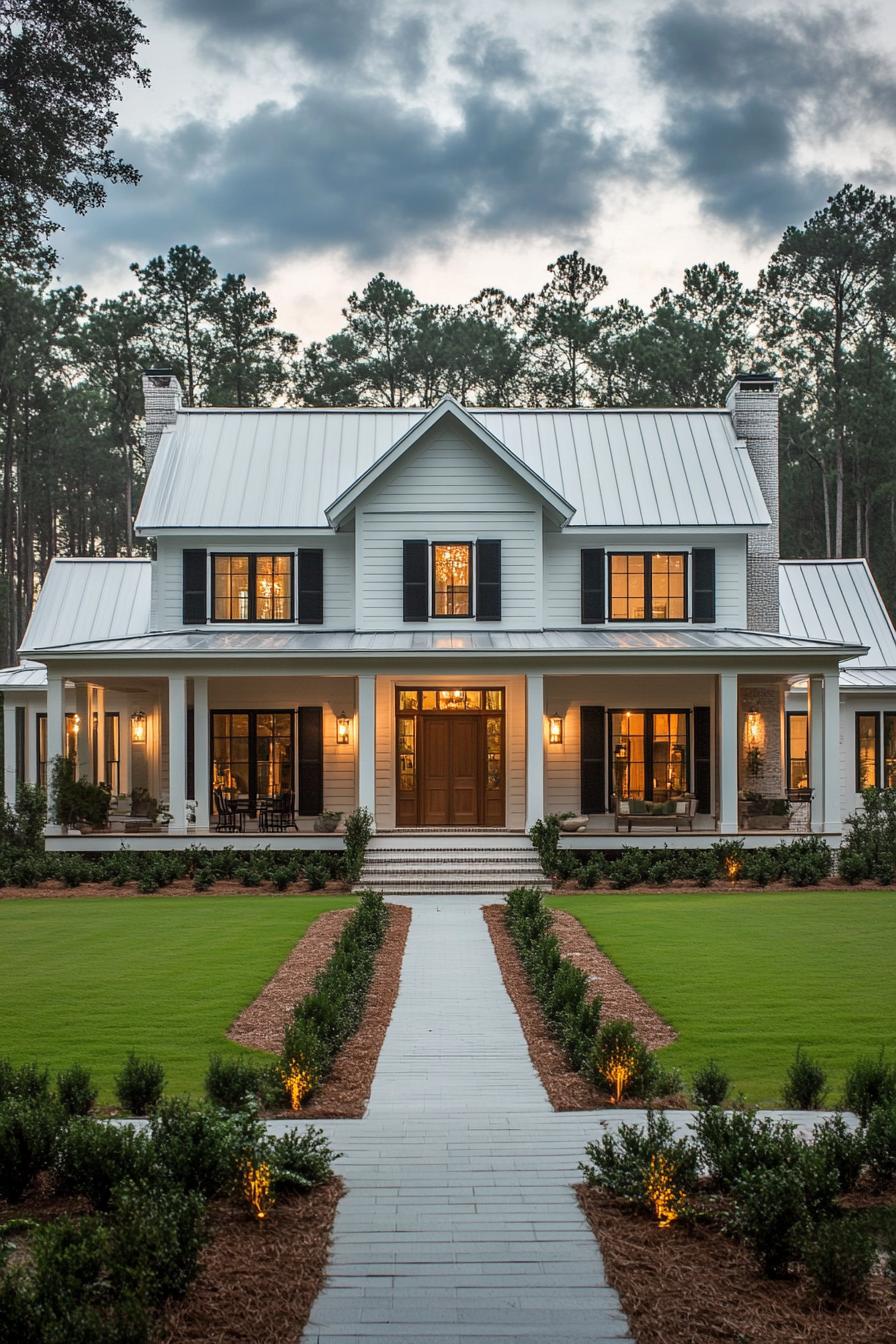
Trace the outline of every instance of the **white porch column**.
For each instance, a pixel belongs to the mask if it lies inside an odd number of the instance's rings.
[[[168,674],[168,756],[169,810],[172,816],[169,828],[170,833],[183,833],[186,828],[185,798],[186,794],[186,677],[181,674]]]
[[[78,778],[85,777],[92,781],[92,753],[91,746],[92,732],[92,697],[90,684],[79,682],[75,688],[75,708],[77,728],[76,740],[77,744],[77,762],[76,773]]]
[[[738,756],[739,736],[738,713],[738,679],[736,673],[724,672],[718,675],[718,724],[717,735],[719,758],[719,829],[721,834],[735,834],[738,829]]]
[[[105,731],[105,691],[103,686],[98,685],[94,686],[94,708],[96,715],[96,783],[106,782],[106,754]]]
[[[526,830],[530,829],[544,814],[544,696],[543,673],[527,674],[526,681],[527,710],[526,723]]]
[[[196,801],[196,826],[198,830],[208,829],[210,824],[209,809],[210,775],[209,740],[208,677],[193,677],[194,771],[194,797]]]
[[[48,670],[47,691],[47,806],[48,824],[46,829],[48,834],[60,834],[61,828],[53,819],[54,808],[53,785],[53,769],[55,758],[64,754],[64,678],[58,673]]]
[[[824,797],[824,831],[839,834],[842,828],[840,789],[840,708],[839,671],[823,674],[824,720],[824,749],[823,753]]]
[[[825,797],[826,793],[824,763],[824,716],[823,677],[813,675],[808,682],[809,738],[809,782],[814,792],[811,807],[811,831],[820,832],[825,829]]]
[[[16,762],[16,707],[7,692],[3,697],[3,729],[4,737],[3,764],[4,768],[3,787],[4,798],[9,807],[15,811],[17,795]]]
[[[376,812],[376,677],[371,674],[358,675],[358,727],[357,740],[358,762],[358,806],[367,808],[375,824]]]

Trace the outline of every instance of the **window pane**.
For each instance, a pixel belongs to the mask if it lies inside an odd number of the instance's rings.
[[[467,616],[471,615],[470,594],[471,562],[471,547],[469,543],[457,544],[435,544],[433,548],[434,598],[434,616]]]
[[[441,690],[437,692],[438,702],[438,708],[441,710],[463,710],[465,707],[465,692],[459,688],[449,690]]]
[[[896,714],[890,713],[884,713],[884,748],[883,771],[883,785],[887,788],[896,788]]]
[[[789,761],[788,780],[788,787],[792,789],[800,789],[809,787],[808,734],[808,714],[793,712],[788,717],[788,757]]]
[[[435,690],[422,690],[422,707],[424,711],[428,711],[435,710],[437,707]]]
[[[857,783],[860,791],[877,785],[877,714],[863,714],[857,716]]]
[[[614,792],[621,798],[645,798],[645,717],[643,713],[621,712],[612,714],[612,751]]]
[[[680,555],[653,554],[651,558],[651,620],[683,620],[685,616],[684,571],[684,557]]]
[[[416,786],[416,720],[412,717],[403,717],[398,719],[398,751],[399,773],[399,790],[403,793],[413,793]]]
[[[501,789],[502,783],[502,773],[503,719],[499,717],[488,717],[486,722],[487,767],[486,774],[486,787],[491,790]]]
[[[633,555],[612,555],[610,570],[610,609],[611,619],[620,620],[643,620],[645,616],[645,577],[644,556],[640,554]]]
[[[214,614],[216,620],[233,621],[249,621],[249,559],[248,555],[236,556],[215,555],[213,559],[214,573]]]
[[[683,713],[670,713],[662,712],[653,714],[652,799],[657,802],[664,802],[687,791],[688,774],[687,763],[687,716]]]
[[[287,555],[257,555],[255,559],[255,619],[259,621],[277,621],[291,619],[291,557]]]
[[[469,690],[465,692],[465,708],[468,710],[481,710],[482,706],[481,702],[482,698],[482,694],[480,690],[471,691]]]
[[[486,710],[499,711],[503,709],[503,689],[486,690]]]
[[[399,710],[416,710],[419,706],[419,692],[416,690],[401,690],[399,693]]]

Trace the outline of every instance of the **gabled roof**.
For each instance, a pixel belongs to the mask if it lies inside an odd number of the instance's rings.
[[[561,525],[568,524],[575,509],[520,458],[516,456],[492,433],[474,418],[451,395],[446,395],[429,411],[417,420],[387,451],[379,457],[344,491],[326,509],[327,520],[337,529],[351,511],[358,500],[377,480],[430,430],[446,418],[453,418],[468,430],[501,461],[524,480],[543,500],[554,521]]]
[[[20,647],[21,651],[41,650],[89,641],[124,638],[148,632],[150,624],[151,561],[143,558],[57,558],[52,561]]]
[[[463,408],[447,403],[518,471],[528,472],[534,487],[572,515],[572,526],[615,528],[698,527],[735,528],[766,527],[770,520],[749,455],[736,438],[730,413],[723,409],[663,410],[580,410]],[[441,409],[190,409],[179,412],[175,425],[163,433],[137,517],[137,531],[328,528],[328,514],[383,458],[390,458],[409,434]]]
[[[817,638],[867,646],[867,651],[841,670],[842,686],[857,689],[896,686],[896,632],[866,560],[857,558],[844,560],[784,561],[780,563],[780,627],[783,632],[802,638]]]

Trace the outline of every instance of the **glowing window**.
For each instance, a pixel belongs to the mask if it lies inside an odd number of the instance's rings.
[[[470,543],[434,543],[433,548],[433,615],[437,617],[469,617],[472,613],[471,590],[472,548]]]

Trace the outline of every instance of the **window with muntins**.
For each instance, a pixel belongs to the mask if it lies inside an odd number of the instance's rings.
[[[864,789],[878,787],[879,731],[879,715],[875,713],[857,713],[856,718],[856,791],[861,793]]]
[[[434,543],[432,549],[433,617],[472,617],[472,543]]]
[[[787,739],[786,743],[787,785],[788,789],[804,789],[809,787],[809,734],[808,713],[801,711],[787,713]]]
[[[226,622],[283,622],[292,620],[293,558],[291,554],[221,554],[213,556],[213,620]]]
[[[687,619],[687,556],[683,553],[616,553],[609,556],[610,619],[616,621],[679,621]]]

